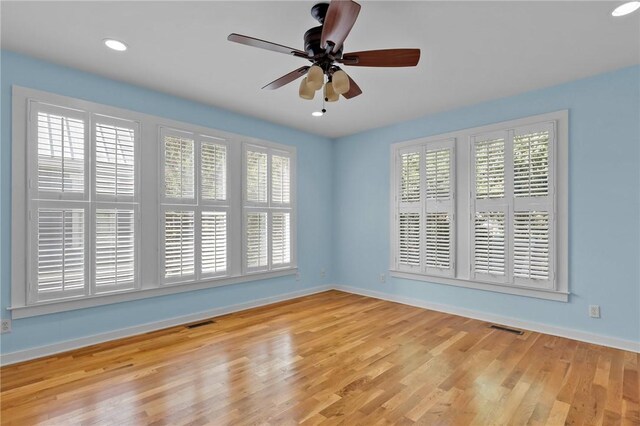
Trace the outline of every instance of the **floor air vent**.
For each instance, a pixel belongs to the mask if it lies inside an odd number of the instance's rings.
[[[519,335],[521,335],[525,333],[521,330],[519,330],[500,325],[494,324],[493,324],[489,326],[491,328],[507,332]]]
[[[209,325],[214,323],[216,322],[212,320],[208,320],[202,322],[190,324],[185,327],[191,329]]]

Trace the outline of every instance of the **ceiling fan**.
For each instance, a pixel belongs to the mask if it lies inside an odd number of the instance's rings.
[[[322,25],[309,29],[304,35],[304,51],[248,36],[233,33],[228,36],[228,40],[242,44],[291,55],[310,61],[312,65],[301,67],[265,85],[262,89],[277,89],[305,75],[300,85],[299,94],[302,99],[313,99],[315,92],[324,86],[324,100],[328,102],[338,101],[340,94],[347,99],[360,95],[363,90],[342,70],[341,66],[394,67],[407,67],[416,66],[420,57],[420,49],[386,49],[343,53],[344,42],[356,21],[361,7],[358,3],[350,0],[331,0],[331,3],[318,3],[311,8],[311,14]]]

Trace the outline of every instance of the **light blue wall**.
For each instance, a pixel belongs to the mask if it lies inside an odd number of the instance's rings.
[[[302,281],[286,277],[13,321],[13,332],[2,336],[0,351],[6,353],[91,335],[329,283],[348,285],[491,313],[632,340],[640,339],[640,67],[633,67],[543,90],[434,115],[333,141],[244,116],[8,52],[1,51],[0,208],[0,306],[3,319],[10,299],[11,85],[19,85],[297,146],[298,154],[298,252]],[[566,304],[408,280],[388,278],[386,284],[378,284],[378,273],[387,272],[389,247],[389,147],[390,143],[562,109],[570,109],[570,303]],[[602,320],[587,318],[588,304],[602,305]],[[324,280],[318,275],[321,268],[328,270]]]
[[[298,165],[298,262],[301,273],[301,282],[296,282],[292,276],[111,305],[13,321],[13,332],[1,336],[1,353],[8,353],[36,346],[40,346],[206,310],[216,307],[235,304],[332,282],[331,255],[332,239],[332,144],[331,140],[215,108],[51,64],[6,51],[1,51],[1,109],[0,180],[1,190],[0,205],[1,233],[0,244],[1,314],[3,318],[10,316],[5,309],[10,304],[11,166],[11,85],[18,85],[78,98],[268,140],[297,147]],[[328,272],[325,278],[320,278],[320,271],[323,267]]]
[[[334,265],[337,283],[438,303],[640,342],[640,68],[637,66],[558,86],[434,115],[334,140]],[[390,143],[549,112],[563,109],[570,110],[569,274],[571,295],[569,303],[555,302],[423,282],[391,278],[384,284],[378,283],[378,274],[388,271],[389,252],[389,163]],[[588,304],[600,304],[602,319],[588,319],[587,308]]]

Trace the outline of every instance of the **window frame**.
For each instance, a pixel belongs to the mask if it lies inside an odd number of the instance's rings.
[[[569,300],[568,265],[568,174],[569,114],[567,110],[553,112],[516,119],[392,144],[390,148],[390,239],[391,245],[389,262],[390,266],[390,275],[395,277],[428,282],[565,302]],[[475,165],[473,137],[477,135],[502,132],[509,138],[508,130],[517,131],[528,127],[539,128],[542,123],[552,124],[555,132],[555,140],[550,148],[549,170],[550,188],[550,197],[555,197],[550,214],[550,237],[555,239],[552,245],[550,239],[550,268],[554,269],[553,279],[555,284],[551,287],[535,287],[521,279],[514,279],[512,283],[502,282],[498,279],[476,279],[473,274],[473,238],[475,179],[474,175]],[[395,262],[397,246],[396,224],[395,220],[396,198],[399,190],[398,165],[396,158],[397,153],[419,145],[424,145],[446,139],[455,139],[455,167],[456,173],[455,192],[455,253],[456,275],[449,277],[440,276],[430,273],[419,273],[398,268]],[[506,238],[508,247],[512,245],[509,240],[513,238],[513,211],[504,226],[509,228]],[[504,199],[492,200],[487,198],[487,205],[502,204],[507,211],[510,207],[504,203]],[[512,263],[512,246],[506,258]],[[507,140],[505,138],[505,151],[508,151]],[[505,186],[513,179],[505,179]],[[505,174],[510,169],[505,163]],[[515,200],[511,206],[522,202]]]
[[[295,197],[295,147],[182,122],[14,85],[12,89],[12,239],[11,305],[8,309],[15,319],[66,311],[234,284],[296,274],[295,217],[296,210]],[[89,114],[116,118],[139,123],[140,150],[137,155],[142,159],[155,159],[136,164],[136,194],[138,201],[135,225],[140,236],[137,242],[137,285],[135,289],[34,303],[28,297],[29,288],[27,281],[32,264],[28,238],[29,214],[32,210],[29,192],[38,186],[29,174],[33,171],[33,156],[27,150],[33,144],[27,143],[32,109],[28,108],[32,101],[73,110],[85,111]],[[228,275],[203,276],[198,280],[168,285],[162,285],[159,259],[160,245],[160,181],[160,165],[159,131],[162,127],[179,129],[227,141],[227,206],[210,199],[200,207],[205,211],[227,210],[228,244],[227,261]],[[291,152],[292,246],[292,261],[289,267],[271,271],[243,275],[241,264],[242,236],[242,203],[241,146],[245,142]],[[111,200],[97,199],[86,203],[86,226],[94,227],[96,206],[111,205]],[[85,167],[85,195],[93,190],[93,170]],[[93,286],[93,257],[84,260],[91,263],[87,268],[87,287]],[[89,233],[85,243],[85,250],[95,250],[93,233]],[[195,194],[201,191],[199,183],[201,170],[195,169]],[[84,134],[93,132],[93,120],[87,120]],[[86,150],[85,162],[93,162],[93,152]],[[93,137],[85,137],[85,143],[90,145]],[[200,161],[198,151],[196,161]]]

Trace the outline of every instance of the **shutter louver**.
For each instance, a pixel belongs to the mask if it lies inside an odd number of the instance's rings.
[[[39,191],[63,193],[83,193],[85,180],[85,124],[82,120],[44,112],[38,112],[37,117],[38,187]]]
[[[246,170],[247,192],[247,201],[257,203],[267,203],[267,155],[268,154],[249,150],[246,154]]]
[[[135,130],[131,128],[120,127],[114,125],[97,123],[95,129],[95,190],[97,194],[117,196],[134,196],[135,187]]]
[[[401,174],[400,201],[403,203],[409,203],[420,202],[421,183],[420,174],[420,153],[417,152],[402,154],[401,157]]]
[[[447,213],[426,213],[426,248],[425,252],[426,260],[426,266],[430,267],[448,269],[451,265],[450,257],[451,249],[451,229],[450,218]]]
[[[278,204],[290,204],[290,159],[286,157],[274,155],[272,157],[272,202]]]
[[[83,209],[38,209],[38,218],[37,241],[38,245],[37,260],[37,285],[36,290],[40,299],[48,293],[64,294],[70,291],[79,291],[83,295],[85,286],[85,213]]]
[[[545,212],[515,212],[514,217],[514,276],[524,278],[543,280],[549,280],[549,214]]]
[[[164,257],[165,263],[165,278],[177,278],[194,275],[195,267],[195,244],[194,211],[167,211],[165,214],[165,249]]]
[[[399,238],[398,263],[402,265],[413,266],[420,266],[420,213],[399,213],[399,228],[398,232]]]
[[[494,139],[492,140],[477,142],[475,148],[476,199],[497,198],[503,198],[505,187],[504,183],[505,175],[505,143],[504,139]]]
[[[288,265],[291,261],[290,234],[290,213],[272,213],[272,265]]]
[[[246,234],[246,252],[247,268],[262,268],[267,267],[267,250],[268,246],[267,237],[267,212],[253,212],[247,213]]]
[[[206,200],[222,201],[226,201],[227,154],[225,145],[203,141],[201,145],[201,174],[202,198]]]
[[[227,271],[227,213],[218,211],[202,211],[201,222],[202,231],[201,240],[201,268],[203,274],[215,274]]]
[[[450,198],[450,173],[451,167],[450,150],[446,149],[444,150],[431,150],[426,152],[426,195],[427,199],[432,199],[441,200]]]
[[[515,135],[514,140],[514,197],[534,197],[545,196],[549,194],[549,132],[545,131],[521,135]]]
[[[193,199],[195,194],[194,187],[195,172],[194,157],[194,140],[188,138],[172,136],[164,136],[164,155],[165,193],[165,197],[179,199]]]
[[[120,209],[97,209],[96,213],[95,232],[95,282],[96,292],[101,293],[115,290],[130,289],[135,288],[135,217],[134,210]]]
[[[475,217],[474,236],[475,247],[474,260],[474,265],[476,273],[482,273],[494,275],[505,275],[505,214],[502,212],[478,212]]]

